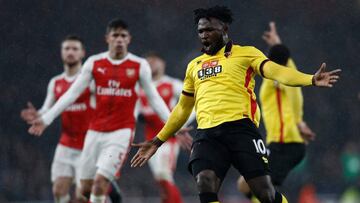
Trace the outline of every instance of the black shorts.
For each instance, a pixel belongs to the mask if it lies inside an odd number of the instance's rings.
[[[298,164],[302,161],[305,155],[305,145],[301,143],[271,143],[268,145],[269,153],[269,163],[271,174],[272,181],[274,185],[279,186],[283,183],[289,172]]]
[[[242,119],[237,121],[227,122],[215,127],[207,129],[198,129],[192,147],[189,163],[189,170],[195,178],[199,172],[208,169],[213,170],[222,181],[231,165],[238,170],[244,177],[247,180],[260,176],[267,175],[269,174],[269,169],[266,148],[258,129],[250,119]]]

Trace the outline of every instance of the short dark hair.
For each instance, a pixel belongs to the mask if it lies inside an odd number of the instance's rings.
[[[77,35],[71,34],[69,35],[68,35],[62,40],[61,44],[65,42],[66,41],[76,41],[80,42],[83,48],[84,48],[84,43],[82,38]]]
[[[128,30],[128,24],[126,22],[119,18],[116,18],[112,20],[108,23],[106,31],[106,33],[108,33],[112,30],[114,29],[121,28],[127,30]]]
[[[146,58],[151,57],[156,58],[160,58],[158,59],[165,60],[163,58],[158,52],[154,51],[150,51],[144,54],[145,59]]]
[[[199,24],[198,23],[201,18],[205,18],[208,19],[212,17],[213,18],[215,18],[225,23],[230,24],[233,22],[233,16],[232,11],[228,8],[224,6],[216,6],[205,9],[203,8],[199,8],[195,10],[194,11],[194,20],[195,24]]]
[[[284,45],[280,44],[278,45],[272,46],[269,51],[268,58],[272,61],[281,65],[285,65],[284,66],[287,64],[288,60],[290,57],[290,52],[288,48]]]

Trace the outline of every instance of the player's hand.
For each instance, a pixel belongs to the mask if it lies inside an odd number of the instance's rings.
[[[341,72],[341,69],[331,70],[333,71],[327,72],[325,71],[326,67],[326,63],[322,63],[318,71],[317,71],[313,77],[312,81],[314,86],[323,87],[331,87],[338,81],[340,72]]]
[[[142,167],[153,155],[161,145],[163,142],[156,137],[153,140],[147,141],[140,143],[137,144],[133,143],[130,145],[133,147],[139,147],[139,149],[131,161],[131,167]]]
[[[35,136],[41,136],[44,131],[46,128],[47,127],[41,118],[37,118],[37,119],[31,122],[31,126],[28,131],[31,134]]]
[[[270,30],[269,31],[265,31],[262,37],[265,42],[271,47],[278,44],[281,44],[281,40],[280,37],[277,32],[275,22],[273,22],[273,21],[269,23]]]
[[[190,151],[192,145],[193,139],[189,132],[194,128],[192,126],[188,126],[190,127],[183,128],[178,131],[176,135],[175,135],[177,140],[179,143],[180,147],[186,150]]]
[[[298,124],[298,128],[300,132],[300,133],[303,138],[305,142],[305,144],[307,144],[311,141],[315,140],[316,135],[309,127],[306,123],[306,122],[303,121]]]
[[[39,117],[38,113],[36,109],[31,102],[27,102],[27,108],[23,109],[20,114],[21,118],[29,124],[32,124],[30,123]]]

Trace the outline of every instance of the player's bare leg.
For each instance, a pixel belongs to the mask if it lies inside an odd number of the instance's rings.
[[[259,202],[256,198],[252,193],[249,186],[245,180],[243,176],[240,176],[237,182],[237,184],[238,190],[248,198],[250,199],[252,203],[259,203]]]
[[[81,192],[81,188],[79,184],[76,188],[75,193],[75,203],[84,203],[88,202],[88,199],[83,196]]]
[[[244,176],[240,176],[237,182],[237,186],[239,191],[243,193],[244,195],[248,196],[249,193],[251,193],[251,191],[248,185],[243,177]]]
[[[80,192],[81,196],[78,197],[78,200],[81,202],[86,202],[90,199],[91,189],[92,191],[93,180],[89,179],[85,180],[87,179],[82,179],[81,182]]]
[[[271,182],[271,179],[269,175],[264,175],[266,176],[261,176],[248,180],[247,182],[251,190],[261,203],[287,203],[287,202],[286,198],[281,195],[281,194],[277,192]]]
[[[106,199],[107,193],[110,185],[110,181],[107,178],[100,174],[96,174],[92,187],[90,198],[90,202],[93,203],[104,203]]]
[[[216,176],[215,172],[211,170],[203,170],[196,175],[196,182],[199,193],[201,203],[216,202],[218,202],[218,199],[217,194],[219,190],[221,183],[220,179]]]
[[[53,189],[54,202],[57,203],[65,203],[69,202],[71,198],[69,193],[71,186],[73,182],[73,178],[71,177],[59,177],[54,181],[52,191]]]

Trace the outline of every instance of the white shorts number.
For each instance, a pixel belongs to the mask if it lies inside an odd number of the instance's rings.
[[[264,144],[262,139],[259,139],[257,140],[254,139],[252,140],[255,146],[256,150],[257,153],[266,154],[266,148]]]

